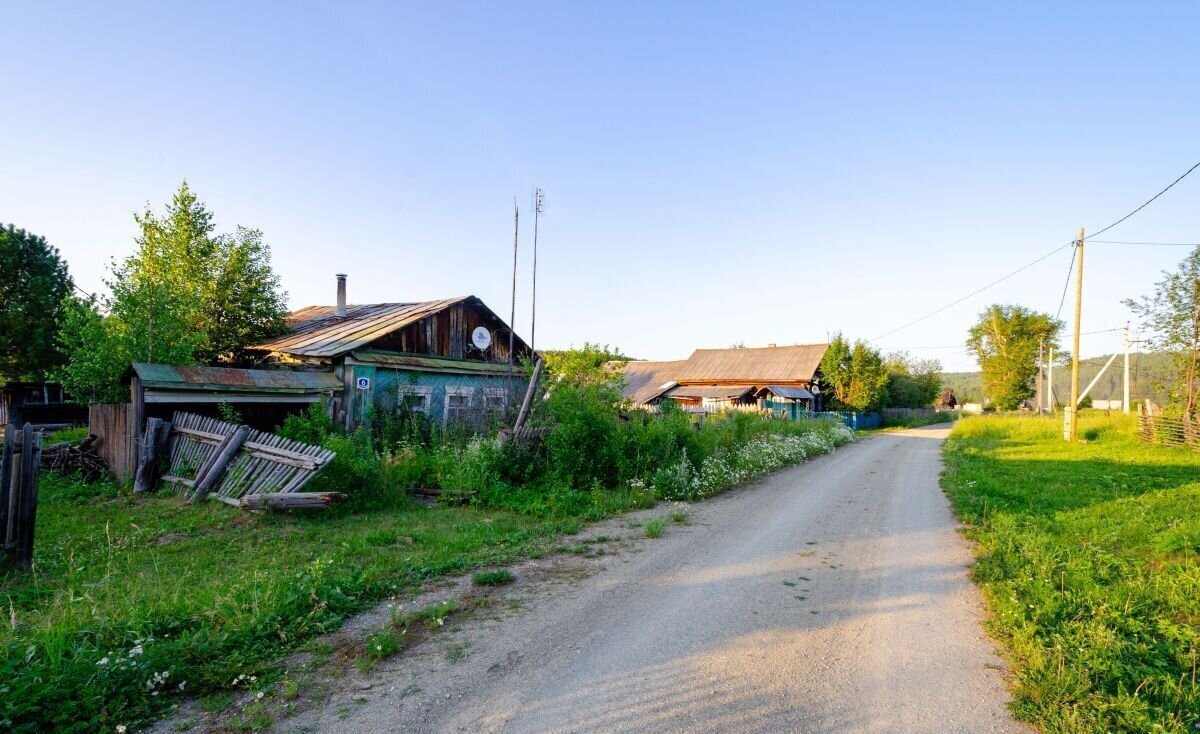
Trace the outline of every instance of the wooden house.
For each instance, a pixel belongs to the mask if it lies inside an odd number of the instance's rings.
[[[332,372],[344,388],[333,406],[336,418],[350,428],[362,422],[372,410],[406,410],[424,414],[436,421],[475,420],[508,410],[523,394],[525,379],[521,361],[532,357],[528,345],[513,333],[508,325],[475,296],[416,302],[346,305],[346,277],[339,274],[337,306],[311,306],[291,313],[288,333],[252,348],[267,362]]]
[[[637,405],[649,405],[671,399],[690,410],[711,412],[726,408],[753,407],[768,408],[794,416],[798,411],[821,410],[820,363],[829,345],[813,344],[778,347],[725,349],[696,349],[687,360],[666,362],[630,362],[622,369],[625,380],[623,395]]]

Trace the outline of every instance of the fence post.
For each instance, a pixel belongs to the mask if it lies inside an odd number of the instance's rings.
[[[7,555],[7,545],[12,534],[11,531],[13,519],[12,487],[13,471],[14,447],[16,440],[16,430],[14,424],[9,423],[6,427],[2,453],[0,453],[0,540],[4,550]]]
[[[29,570],[32,566],[38,492],[38,482],[42,437],[34,431],[31,425],[27,423],[24,428],[21,459],[20,488],[17,505],[15,548],[15,561],[22,570]]]
[[[3,549],[6,560],[12,562],[22,570],[29,570],[32,564],[41,448],[41,437],[28,423],[19,431],[11,424],[6,428],[4,448],[0,462],[0,532],[3,538]]]

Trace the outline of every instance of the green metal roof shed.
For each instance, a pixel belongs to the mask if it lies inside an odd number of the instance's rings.
[[[132,363],[131,370],[133,389],[142,391],[142,398],[145,403],[311,403],[343,390],[342,382],[329,371],[261,370],[202,366]]]

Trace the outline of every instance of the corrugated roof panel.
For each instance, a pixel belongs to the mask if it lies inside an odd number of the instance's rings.
[[[292,332],[252,348],[259,350],[306,356],[323,357],[336,356],[363,346],[387,334],[469,298],[469,296],[428,302],[353,305],[347,306],[347,316],[337,317],[333,306],[310,306],[293,313],[289,319]]]
[[[772,385],[765,388],[777,397],[789,399],[801,399],[810,400],[814,398],[813,394],[805,388],[784,386],[778,386]]]
[[[624,380],[622,395],[637,405],[643,404],[659,396],[664,390],[673,385],[679,371],[686,362],[681,360],[660,362],[640,361],[630,361],[621,369]]]
[[[506,375],[512,373],[521,379],[525,378],[524,368],[519,365],[511,367],[506,363],[494,363],[471,360],[408,354],[370,350],[358,350],[351,355],[355,361],[391,367],[406,367],[446,372],[458,372]]]
[[[261,370],[216,367],[206,366],[133,363],[132,369],[146,388],[185,390],[232,390],[253,392],[318,393],[341,390],[343,384],[330,372],[314,371]]]
[[[664,397],[676,398],[680,397],[718,399],[739,399],[743,397],[754,389],[753,385],[730,386],[696,386],[692,385],[682,386],[672,388],[664,393]]]
[[[686,362],[683,368],[675,378],[679,382],[718,380],[735,380],[741,382],[761,384],[775,382],[808,381],[813,380],[828,347],[827,343],[777,347],[738,349],[697,349]]]

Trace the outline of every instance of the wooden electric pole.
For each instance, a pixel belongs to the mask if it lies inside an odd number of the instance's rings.
[[[1080,227],[1078,240],[1076,244],[1077,250],[1077,262],[1072,361],[1070,402],[1064,415],[1066,423],[1064,430],[1064,439],[1073,442],[1077,440],[1079,389],[1079,380],[1081,317],[1084,259],[1084,229]]]
[[[1052,415],[1055,411],[1055,406],[1053,380],[1053,372],[1054,356],[1053,345],[1049,349],[1047,364],[1047,409]]]

